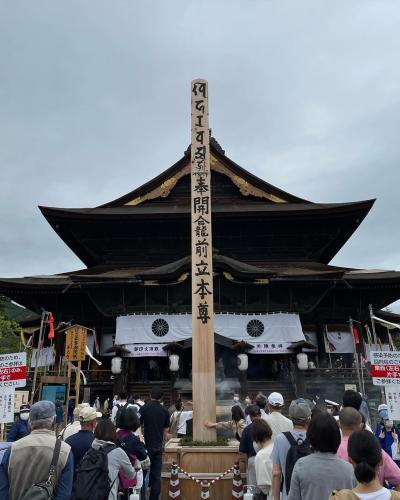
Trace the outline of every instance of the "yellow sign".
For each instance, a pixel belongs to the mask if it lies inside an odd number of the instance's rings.
[[[87,331],[84,327],[78,326],[72,326],[66,330],[65,358],[69,361],[85,361],[86,350]]]

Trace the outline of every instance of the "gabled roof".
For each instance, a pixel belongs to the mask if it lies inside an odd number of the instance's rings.
[[[262,199],[266,199],[275,203],[312,203],[308,201],[293,195],[278,188],[268,183],[249,172],[226,156],[224,151],[213,137],[210,142],[211,166],[211,170],[228,175],[237,186],[245,195],[251,194]],[[167,196],[178,180],[184,175],[188,175],[190,170],[190,145],[180,160],[157,176],[141,186],[114,200],[99,206],[108,208],[129,205],[137,205],[155,197],[163,196]]]

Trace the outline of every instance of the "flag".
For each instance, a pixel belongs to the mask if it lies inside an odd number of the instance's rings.
[[[369,325],[367,324],[364,325],[367,335],[367,340],[369,345],[373,344],[372,343],[372,337],[369,327]]]
[[[49,328],[48,339],[53,339],[55,335],[54,330],[54,318],[52,312],[49,312],[49,316],[47,321],[46,322],[49,326]]]
[[[34,333],[32,333],[28,341],[25,346],[25,348],[29,348],[32,347],[34,335]]]
[[[352,329],[353,336],[354,338],[355,344],[359,344],[360,342],[360,340],[358,330],[357,328],[353,326]]]
[[[99,345],[97,336],[96,331],[97,330],[93,329],[93,349],[94,353],[99,354]]]
[[[20,333],[20,340],[23,346],[26,347],[26,341],[23,330],[21,328]]]

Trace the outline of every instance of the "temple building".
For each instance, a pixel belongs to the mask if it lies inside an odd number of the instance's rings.
[[[216,140],[211,139],[211,182],[213,237],[214,287],[217,377],[221,380],[239,380],[241,392],[255,392],[271,383],[293,392],[293,356],[304,345],[313,369],[337,362],[347,365],[339,354],[351,354],[354,341],[349,328],[349,317],[358,325],[360,338],[368,342],[363,326],[369,317],[369,304],[377,312],[400,298],[400,272],[344,268],[329,264],[358,228],[374,204],[374,200],[340,203],[314,203],[286,192],[254,176],[229,158]],[[119,379],[131,391],[146,392],[149,382],[161,384],[170,391],[170,398],[185,385],[190,386],[191,344],[187,318],[191,315],[190,154],[189,148],[180,160],[152,180],[117,199],[95,208],[66,208],[40,207],[41,212],[56,233],[84,264],[81,270],[49,276],[35,276],[20,278],[0,278],[0,292],[14,301],[39,314],[44,310],[52,312],[56,322],[79,324],[94,330],[101,347],[94,355],[104,363],[101,368],[92,363],[84,369],[92,393],[111,396],[117,382],[110,372],[112,358],[116,351],[122,356],[124,369]],[[237,356],[247,352],[247,368],[245,377],[238,371]],[[179,356],[179,367],[171,368],[167,352]],[[56,334],[56,345],[59,349],[57,363],[62,352],[62,334]],[[351,346],[340,350],[341,340]],[[327,353],[326,345],[333,348]]]

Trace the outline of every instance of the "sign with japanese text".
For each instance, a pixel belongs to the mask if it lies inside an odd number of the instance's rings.
[[[373,378],[373,384],[383,386],[383,385],[400,384],[400,352],[396,351],[373,351],[370,353],[371,361],[371,375]]]
[[[163,348],[168,344],[128,344],[124,347],[129,350],[129,353],[125,353],[124,357],[167,357],[167,352]]]
[[[65,357],[69,361],[85,361],[86,351],[87,329],[83,327],[79,326],[72,326],[66,330]]]
[[[24,387],[26,384],[26,352],[20,352],[18,353],[4,354],[0,356],[0,391],[3,392],[1,388],[9,388]]]
[[[0,389],[0,423],[4,423],[13,422],[14,418],[14,397],[15,389]]]
[[[276,354],[278,353],[287,354],[294,351],[289,350],[293,343],[280,342],[258,343],[252,342],[253,348],[248,352],[251,354]]]
[[[192,207],[191,211],[192,229],[192,296],[193,300],[192,309],[192,328],[201,329],[213,324],[213,278],[212,253],[211,203],[210,142],[208,116],[208,83],[204,80],[194,80],[192,84],[192,130],[191,153],[191,197]]]
[[[400,420],[400,387],[392,386],[386,386],[385,389],[386,402],[388,407],[388,415],[390,420]]]
[[[191,246],[192,316],[192,391],[194,406],[193,439],[203,441],[214,441],[216,437],[215,429],[206,429],[203,421],[215,421],[215,363],[214,342],[213,265],[211,190],[209,110],[208,105],[208,84],[206,80],[196,79],[191,82]]]
[[[22,405],[30,404],[29,403],[29,391],[15,391],[14,400],[14,412],[18,413],[21,406]]]

